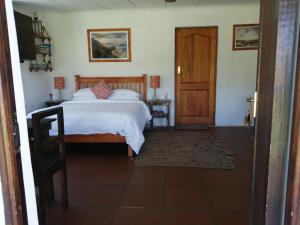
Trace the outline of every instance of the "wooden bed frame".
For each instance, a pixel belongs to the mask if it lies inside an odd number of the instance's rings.
[[[76,86],[76,90],[84,88],[92,87],[100,81],[105,81],[109,85],[111,89],[116,89],[120,88],[131,89],[136,91],[141,94],[141,100],[142,98],[145,102],[147,98],[147,75],[145,74],[141,76],[112,77],[88,77],[77,75],[75,75]],[[126,143],[125,137],[118,134],[114,135],[115,134],[101,134],[83,135],[79,134],[77,135],[65,135],[65,142],[68,143]],[[128,156],[131,157],[133,156],[133,151],[128,144]]]

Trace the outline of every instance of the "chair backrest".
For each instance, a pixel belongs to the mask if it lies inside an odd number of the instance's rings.
[[[41,174],[45,172],[49,168],[49,164],[55,162],[59,161],[64,161],[65,157],[64,131],[63,107],[56,107],[56,108],[48,109],[32,114],[32,124],[33,144],[33,148],[31,152],[33,168],[35,175]],[[57,124],[57,136],[49,136],[49,130],[51,127],[51,123],[55,121]]]

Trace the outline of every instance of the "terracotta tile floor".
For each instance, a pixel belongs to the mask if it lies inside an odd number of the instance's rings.
[[[70,205],[68,209],[63,209],[60,204],[60,190],[57,175],[55,180],[56,201],[48,207],[48,225],[55,225],[248,225],[249,196],[250,192],[253,148],[253,142],[246,128],[213,128],[208,130],[212,136],[226,147],[228,151],[232,152],[236,169],[231,171],[226,170],[194,168],[156,167],[134,167],[134,163],[126,157],[126,145],[68,145],[67,164],[69,188],[69,201]]]

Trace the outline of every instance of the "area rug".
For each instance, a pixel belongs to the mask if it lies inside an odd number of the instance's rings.
[[[164,166],[187,167],[201,167],[206,168],[231,169],[235,168],[229,156],[231,154],[224,147],[205,131],[196,131],[174,130],[166,130],[156,131],[145,131],[145,142],[139,154],[136,158],[135,163],[136,166]]]

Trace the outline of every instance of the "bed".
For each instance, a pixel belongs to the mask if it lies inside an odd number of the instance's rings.
[[[117,77],[90,77],[75,75],[76,91],[80,89],[92,87],[101,81],[105,81],[112,90],[117,89],[130,89],[139,93],[141,100],[135,101],[124,101],[96,100],[87,102],[73,101],[67,101],[58,106],[64,107],[65,127],[65,143],[128,143],[128,156],[133,158],[134,152],[138,153],[140,147],[143,141],[144,143],[143,131],[145,124],[151,117],[150,113],[145,103],[147,96],[147,84],[146,75],[139,76]],[[97,127],[93,129],[93,124],[97,124],[98,127],[104,127],[105,132],[111,125],[113,131],[106,133],[97,132]],[[87,133],[82,132],[84,126],[90,126]],[[124,126],[124,129],[113,129],[117,126]],[[138,143],[134,140],[128,140],[136,138],[132,136],[139,137]],[[73,121],[79,118],[77,123],[82,123],[81,127]],[[126,135],[126,129],[130,131],[130,135]],[[74,128],[69,129],[70,125]],[[120,130],[120,132],[116,132],[116,130]],[[113,117],[108,119],[103,118]]]
[[[75,75],[75,79],[76,91],[83,88],[92,87],[100,81],[106,81],[112,90],[120,88],[131,89],[136,91],[141,94],[141,99],[146,102],[147,96],[147,77],[145,73],[144,75],[140,76],[115,77],[88,77],[77,75]],[[125,137],[118,134],[101,134],[83,135],[80,134],[76,135],[65,135],[65,142],[70,143],[126,143]],[[128,145],[128,156],[131,157],[133,156],[133,152],[132,148]]]

